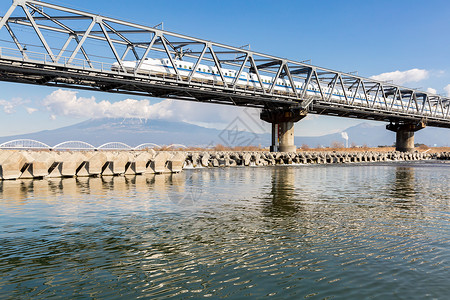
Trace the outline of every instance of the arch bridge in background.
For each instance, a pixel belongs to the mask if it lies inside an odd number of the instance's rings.
[[[97,149],[92,145],[88,143],[81,141],[67,141],[58,144],[51,148],[54,150],[93,150]]]
[[[0,149],[8,149],[15,150],[30,149],[51,150],[50,146],[44,143],[35,140],[29,139],[15,139],[17,140],[13,140],[0,144]]]
[[[134,151],[150,149],[175,148],[180,148],[187,149],[186,145],[178,144],[174,144],[167,146],[161,146],[157,144],[153,143],[144,143],[139,145],[135,147],[132,147],[125,143],[121,142],[109,142],[97,147],[89,143],[82,141],[68,141],[62,142],[52,147],[42,142],[34,140],[28,139],[17,139],[9,141],[0,144],[0,149],[13,150],[37,150],[62,151],[66,150],[71,151],[100,151],[104,150],[109,151]]]

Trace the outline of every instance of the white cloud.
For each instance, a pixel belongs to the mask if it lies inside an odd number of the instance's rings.
[[[11,114],[15,112],[17,107],[21,106],[30,101],[25,101],[21,98],[19,98],[15,97],[17,98],[13,98],[9,101],[5,100],[0,100],[0,107],[2,107],[4,112],[8,114]]]
[[[437,90],[432,88],[427,88],[426,92],[429,93],[433,94],[437,94]]]
[[[12,114],[14,111],[15,106],[12,102],[4,100],[0,100],[0,107],[3,107],[3,111],[8,114]]]
[[[447,96],[450,96],[450,84],[448,84],[448,85],[444,87],[445,92],[446,90]]]
[[[78,92],[66,90],[57,90],[44,99],[43,104],[54,116],[66,116],[75,117],[98,118],[108,117],[109,118],[165,118],[171,115],[172,113],[167,102],[163,102],[152,105],[151,106],[149,100],[142,100],[126,99],[122,101],[115,102],[111,102],[104,100],[97,102],[95,97],[86,98],[77,96]]]
[[[263,123],[259,118],[259,110],[255,109],[204,103],[166,99],[152,105],[148,99],[140,100],[128,99],[116,102],[112,102],[104,100],[98,101],[93,97],[87,98],[79,97],[77,91],[63,90],[60,89],[47,96],[42,103],[51,115],[50,117],[53,121],[57,116],[95,118],[129,118],[152,119],[162,119],[172,121],[181,121],[207,127],[222,129],[232,122],[238,117],[241,123],[245,124],[246,129],[258,132],[266,132],[270,127],[267,123]]]
[[[371,76],[370,78],[381,81],[392,81],[397,84],[403,84],[407,82],[417,82],[425,79],[429,77],[430,72],[426,70],[422,69],[418,69],[416,68],[411,70],[403,71],[398,71],[384,73],[377,75]]]
[[[31,114],[37,111],[38,111],[38,109],[29,107],[25,107],[25,111],[26,110],[28,114]]]

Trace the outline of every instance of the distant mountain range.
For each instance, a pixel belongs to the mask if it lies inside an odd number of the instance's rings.
[[[159,120],[113,119],[105,118],[85,121],[74,125],[61,128],[14,136],[0,137],[0,144],[7,141],[17,139],[30,139],[37,140],[52,146],[68,140],[78,140],[87,142],[96,146],[109,142],[122,142],[134,147],[143,143],[154,143],[159,145],[182,144],[188,146],[200,146],[205,147],[220,144],[228,146],[259,145],[264,147],[269,145],[271,140],[271,134],[258,134],[244,131],[211,129],[183,122],[174,122]],[[376,126],[366,123],[362,123],[356,126],[348,127],[345,131],[349,138],[349,144],[373,146],[386,145],[392,145],[395,141],[395,133],[386,130],[384,125]],[[450,130],[446,129],[429,127],[415,133],[415,142],[433,146],[450,146]],[[313,137],[295,137],[295,144],[299,147],[304,144],[314,147],[318,145],[328,146],[335,142],[346,144],[340,132],[326,135]]]

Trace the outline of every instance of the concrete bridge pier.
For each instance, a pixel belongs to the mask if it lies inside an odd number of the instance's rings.
[[[424,122],[421,121],[417,123],[407,122],[409,123],[401,122],[397,122],[388,124],[385,128],[391,131],[396,132],[396,150],[402,152],[410,152],[414,151],[414,132],[422,129],[426,127]]]
[[[272,124],[272,144],[270,148],[271,153],[276,150],[280,152],[296,152],[296,147],[294,141],[294,123],[304,118],[307,114],[306,110],[299,108],[289,108],[285,109],[263,109],[260,115],[261,119]],[[278,150],[277,147],[277,142],[279,142]]]

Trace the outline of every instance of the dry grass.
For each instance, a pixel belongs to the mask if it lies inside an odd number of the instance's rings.
[[[370,147],[365,146],[361,147],[351,147],[347,148],[343,147],[325,147],[317,148],[301,149],[297,149],[297,152],[310,152],[314,151],[319,152],[334,152],[332,151],[341,152],[365,152],[369,151],[378,152],[386,152],[395,151],[395,147]]]
[[[437,153],[446,152],[450,152],[450,147],[428,147],[430,150],[427,149],[422,151],[423,150],[419,150],[420,152],[424,152],[427,151],[427,153]]]
[[[267,151],[267,149],[265,149],[260,146],[239,146],[231,147],[225,146],[221,144],[214,145],[216,146],[206,148],[200,147],[177,148],[169,147],[171,148],[165,147],[160,148],[154,150],[158,151],[202,151],[200,152],[209,151]]]
[[[361,147],[339,148],[327,147],[325,148],[316,148],[302,149],[298,149],[297,152],[321,151],[322,152],[338,151],[347,152],[365,152],[369,151],[376,152],[388,152],[395,151],[395,147]],[[450,147],[429,147],[425,145],[422,145],[414,149],[420,152],[435,153],[446,152],[450,152]]]

